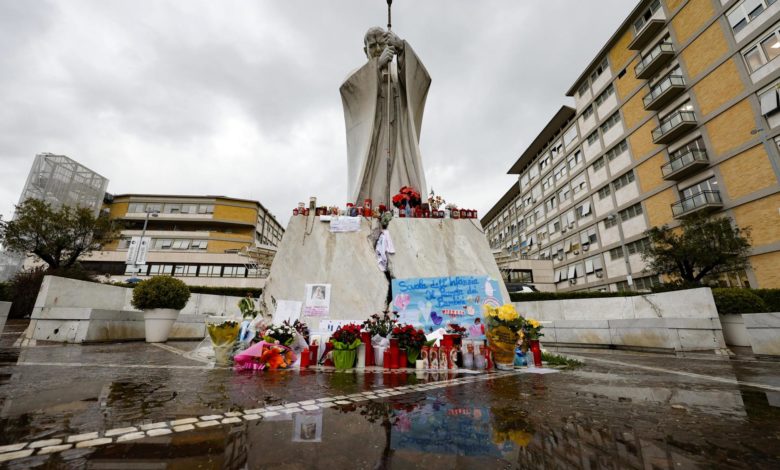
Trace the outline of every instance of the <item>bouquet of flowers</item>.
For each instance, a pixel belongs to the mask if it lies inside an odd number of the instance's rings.
[[[297,359],[295,354],[290,348],[278,344],[261,341],[246,350],[238,354],[234,358],[234,365],[237,370],[261,370],[268,369],[272,370],[289,368]]]
[[[428,198],[428,202],[432,210],[437,210],[442,207],[447,203],[444,198],[440,196],[435,194],[432,190]]]
[[[422,201],[419,192],[413,188],[408,186],[404,186],[400,189],[399,193],[392,197],[392,202],[395,207],[400,208],[406,208],[404,207],[414,208],[418,207]]]
[[[287,320],[280,325],[273,325],[263,332],[263,340],[269,343],[278,343],[285,346],[289,346],[294,341],[295,330]]]
[[[348,324],[340,327],[331,335],[330,340],[335,350],[349,350],[356,349],[361,344],[360,335],[361,327],[356,324]]]
[[[485,305],[484,309],[486,320],[488,326],[494,328],[499,326],[503,326],[507,327],[513,331],[519,333],[524,327],[525,321],[512,304],[506,304],[500,307],[494,307],[489,305]]]
[[[452,324],[448,324],[446,329],[446,333],[449,334],[453,334],[464,335],[466,331],[466,328],[454,323]]]
[[[305,340],[308,345],[310,337],[310,332],[307,324],[296,319],[292,326],[295,331]]]
[[[530,340],[536,340],[545,335],[541,332],[542,326],[536,319],[527,318],[524,322],[522,329],[522,336]]]
[[[362,328],[370,333],[371,338],[377,335],[383,337],[387,337],[392,332],[397,320],[397,313],[393,312],[392,313],[384,312],[381,316],[378,314],[374,314],[362,323]]]
[[[523,333],[523,328],[525,321],[512,304],[506,304],[500,307],[494,307],[489,305],[485,305],[485,316],[488,329],[486,336],[493,354],[494,361],[498,369],[509,370],[514,368],[515,347],[519,338]]]
[[[239,336],[240,326],[237,321],[229,320],[220,323],[206,323],[208,333],[213,345],[216,363],[220,365],[227,365]]]
[[[423,330],[414,328],[412,325],[407,324],[394,327],[392,331],[393,337],[398,339],[399,347],[408,350],[415,350],[419,351],[426,342],[426,337]]]

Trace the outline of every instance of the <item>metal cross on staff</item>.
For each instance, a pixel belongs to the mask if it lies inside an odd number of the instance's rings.
[[[390,208],[391,200],[391,194],[392,168],[393,166],[391,152],[391,116],[390,109],[392,101],[391,100],[392,87],[391,78],[391,71],[392,59],[387,65],[387,147],[387,177],[386,200],[385,204]],[[388,25],[387,23],[388,32],[390,32],[392,27],[391,14],[392,0],[386,0],[388,8],[387,12],[388,16]]]

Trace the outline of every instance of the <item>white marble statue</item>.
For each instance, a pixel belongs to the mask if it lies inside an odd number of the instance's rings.
[[[419,147],[420,130],[426,98],[431,80],[427,71],[409,44],[390,31],[375,26],[366,33],[364,41],[368,62],[350,75],[340,87],[346,123],[348,162],[348,201],[362,205],[365,199],[372,199],[375,208],[380,204],[391,206],[391,197],[399,191],[402,186],[412,186],[422,195],[426,195],[426,184]],[[390,71],[390,102],[388,119],[388,67]]]

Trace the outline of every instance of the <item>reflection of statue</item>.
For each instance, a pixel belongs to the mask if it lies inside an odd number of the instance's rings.
[[[340,88],[346,123],[348,162],[348,200],[360,203],[366,199],[372,199],[376,207],[380,202],[389,206],[391,194],[398,191],[402,186],[412,186],[421,194],[427,193],[419,146],[419,138],[424,107],[431,80],[425,68],[407,42],[379,27],[373,27],[366,33],[364,41],[368,62],[350,75]],[[388,107],[388,67],[390,71],[390,103]],[[397,57],[397,63],[392,61],[393,56]]]

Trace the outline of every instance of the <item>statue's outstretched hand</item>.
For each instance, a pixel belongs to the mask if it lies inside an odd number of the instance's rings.
[[[396,53],[395,49],[391,46],[386,46],[380,56],[378,60],[379,66],[381,68],[385,67],[392,59]]]

